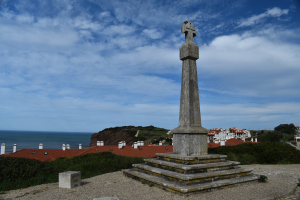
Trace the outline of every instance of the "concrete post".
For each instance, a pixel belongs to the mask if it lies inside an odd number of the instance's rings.
[[[104,141],[100,141],[100,146],[104,146]]]
[[[2,143],[1,146],[1,155],[5,154],[5,143]]]
[[[97,146],[101,146],[101,142],[99,141],[97,141]]]
[[[17,146],[17,144],[14,144],[13,149],[13,153],[16,152]]]
[[[201,126],[200,106],[198,86],[197,69],[196,65],[196,61],[199,57],[199,47],[197,44],[193,43],[193,39],[196,35],[196,28],[193,28],[193,22],[185,21],[181,27],[181,33],[185,33],[185,44],[181,45],[180,50],[180,60],[182,60],[182,75],[181,86],[180,105],[179,122],[179,126],[172,130],[173,136],[174,147],[173,148],[173,153],[187,156],[194,155],[206,155],[208,147],[207,146],[207,135],[208,131]]]
[[[43,149],[43,144],[41,142],[39,145],[39,149]]]
[[[162,145],[162,141],[159,141],[159,145]]]
[[[82,144],[79,144],[79,149],[82,149]]]
[[[62,146],[63,151],[64,150],[66,150],[66,147],[64,143]]]
[[[144,141],[141,141],[141,146],[144,146]]]
[[[253,142],[253,138],[251,138],[251,142]]]
[[[68,143],[66,146],[66,149],[70,149],[70,145]]]
[[[225,140],[221,140],[220,144],[221,146],[225,146]]]
[[[138,147],[137,141],[136,143],[135,141],[133,147],[134,145],[134,149],[137,149]]]
[[[121,149],[122,149],[123,143],[124,142],[119,142],[118,144],[118,148]]]
[[[257,142],[257,138],[255,138],[255,142]]]

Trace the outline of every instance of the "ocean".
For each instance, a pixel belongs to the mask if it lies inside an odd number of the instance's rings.
[[[20,131],[4,130],[0,130],[0,144],[5,143],[6,148],[5,149],[5,154],[13,152],[13,145],[17,143],[17,151],[25,148],[30,149],[38,149],[41,142],[43,145],[43,149],[61,149],[63,144],[69,144],[71,149],[78,149],[80,144],[82,144],[82,148],[86,148],[89,147],[91,135],[94,133],[88,132],[59,132],[37,131]]]

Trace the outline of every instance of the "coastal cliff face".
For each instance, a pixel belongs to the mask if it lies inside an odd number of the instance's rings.
[[[172,137],[169,135],[167,136],[166,134],[169,130],[162,128],[155,127],[151,125],[149,126],[144,126],[146,127],[138,126],[129,126],[115,127],[107,128],[103,130],[93,134],[91,137],[90,147],[95,146],[97,145],[97,141],[104,141],[104,145],[117,145],[121,141],[126,141],[127,146],[128,145],[132,145],[134,142],[139,141],[144,141],[145,143],[146,144],[151,142],[152,143],[158,143],[159,140],[163,140],[167,137]],[[139,134],[136,133],[139,131]]]
[[[117,144],[121,141],[126,141],[127,146],[128,145],[132,145],[133,143],[133,139],[127,132],[122,130],[115,132],[112,130],[105,130],[101,131],[97,132],[99,133],[94,133],[91,137],[90,147],[95,146],[97,145],[97,141],[104,141],[104,145],[119,145]]]

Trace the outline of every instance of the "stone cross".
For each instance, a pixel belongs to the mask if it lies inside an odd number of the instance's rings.
[[[181,33],[185,33],[185,43],[193,43],[193,36],[194,38],[197,34],[197,29],[195,28],[193,28],[193,22],[187,21],[185,21],[181,26]]]
[[[185,44],[181,45],[180,50],[180,60],[182,60],[182,71],[181,90],[180,101],[179,122],[179,126],[172,130],[173,136],[173,153],[187,156],[194,155],[203,155],[207,154],[207,130],[201,126],[200,106],[198,86],[197,70],[196,61],[199,57],[199,46],[193,42],[193,37],[196,36],[196,28],[193,28],[193,22],[185,21],[181,27],[181,33],[185,33]]]

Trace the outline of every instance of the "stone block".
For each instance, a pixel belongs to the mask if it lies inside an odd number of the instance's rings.
[[[186,43],[180,46],[180,60],[190,59],[197,60],[199,57],[199,46],[197,44],[193,43]]]
[[[71,189],[73,188],[81,185],[81,172],[79,171],[69,171],[65,172],[59,173],[59,187],[62,188],[66,188]]]
[[[174,133],[173,136],[173,144],[174,142],[173,149],[173,153],[187,156],[202,155],[207,155],[208,148],[207,147],[207,134],[180,134]]]

